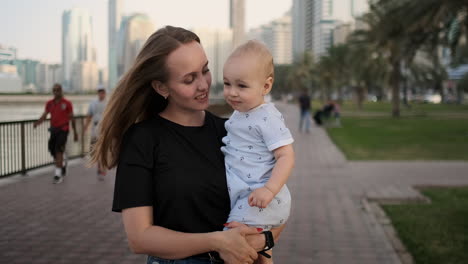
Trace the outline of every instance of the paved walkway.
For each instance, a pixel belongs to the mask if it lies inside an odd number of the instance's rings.
[[[301,134],[297,132],[298,112],[294,105],[277,104],[282,111],[295,138],[296,168],[288,183],[294,199],[291,217],[278,245],[275,249],[275,264],[316,263],[331,264],[400,263],[382,229],[371,214],[364,210],[362,201],[366,196],[375,199],[417,198],[419,194],[410,187],[414,185],[453,185],[468,184],[468,162],[349,162],[330,140],[322,128],[314,127],[310,134]],[[0,200],[4,203],[0,210],[0,263],[145,263],[145,257],[131,254],[127,246],[120,215],[110,212],[114,178],[112,174],[103,182],[96,181],[94,169],[85,168],[80,160],[72,163],[64,183],[57,185],[51,184],[50,167],[35,172],[29,177],[16,177],[0,180]]]

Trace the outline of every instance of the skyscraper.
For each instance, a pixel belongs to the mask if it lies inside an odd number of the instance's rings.
[[[326,53],[328,48],[333,45],[333,31],[334,27],[343,22],[349,22],[353,20],[351,13],[351,0],[344,1],[328,0],[315,0],[313,3],[313,51],[314,57],[318,58]]]
[[[208,64],[212,77],[212,84],[215,85],[217,84],[222,85],[223,83],[223,72],[224,62],[226,61],[232,50],[232,29],[223,29],[201,28],[195,28],[191,30],[198,35],[202,41],[202,44],[208,59],[209,64]]]
[[[233,32],[233,48],[235,48],[245,40],[245,0],[230,0],[230,21],[229,25]]]
[[[73,85],[72,80],[73,72],[75,68],[79,67],[81,62],[93,63],[96,64],[96,53],[94,44],[92,19],[88,11],[80,8],[72,8],[74,9],[64,11],[62,18],[62,54],[63,76],[63,86],[66,91],[82,91],[84,87]]]
[[[313,0],[293,0],[292,13],[292,43],[293,55],[295,60],[299,60],[304,52],[312,52],[312,39],[313,7]]]
[[[293,20],[293,52],[296,60],[303,52],[311,52],[316,59],[325,54],[327,50],[333,43],[333,31],[336,26],[349,23],[354,24],[355,18],[368,11],[368,0],[293,0],[292,16]]]
[[[274,61],[275,65],[280,64],[290,64],[292,61],[292,48],[291,19],[291,13],[287,12],[285,15],[257,28],[253,29],[249,31],[249,38],[257,39],[265,43],[269,49],[272,54]]]
[[[145,14],[135,14],[123,18],[121,24],[119,34],[117,41],[117,77],[120,78],[133,64],[139,52],[148,38],[154,31],[154,26],[149,17]]]
[[[108,37],[108,89],[113,89],[118,81],[117,66],[117,45],[118,33],[120,29],[121,19],[121,14],[122,0],[109,0],[108,13],[108,27],[109,25]]]

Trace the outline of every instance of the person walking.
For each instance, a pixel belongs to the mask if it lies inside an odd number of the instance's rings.
[[[55,174],[53,178],[53,183],[56,184],[63,182],[63,177],[66,173],[66,162],[64,162],[64,156],[69,130],[69,124],[71,120],[74,137],[74,141],[78,141],[78,135],[73,117],[73,106],[71,102],[64,98],[61,84],[55,83],[52,90],[54,98],[48,101],[45,106],[45,110],[41,116],[33,125],[34,128],[41,124],[47,117],[49,113],[51,117],[50,122],[50,129],[49,127],[50,137],[48,143],[48,150],[54,159],[55,165]]]
[[[90,148],[93,149],[99,135],[99,127],[102,116],[107,103],[106,98],[106,90],[104,86],[100,85],[97,88],[97,92],[98,98],[92,101],[89,106],[88,111],[85,122],[84,131],[88,131],[90,124],[92,124],[91,133],[91,137]],[[99,163],[97,163],[97,176],[100,181],[104,180],[105,175],[106,177],[107,172],[106,168]]]
[[[298,99],[300,111],[299,132],[303,132],[304,130],[307,134],[308,133],[310,132],[311,120],[310,107],[311,109],[311,99],[306,89],[303,89],[301,94]]]

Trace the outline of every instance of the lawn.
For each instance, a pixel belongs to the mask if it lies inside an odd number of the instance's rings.
[[[400,108],[402,114],[421,114],[436,113],[459,112],[463,112],[468,114],[468,105],[466,104],[461,105],[453,104],[439,104],[411,103],[409,108],[402,105]],[[344,101],[342,108],[343,111],[353,112],[357,111],[374,112],[386,112],[390,114],[392,109],[392,106],[390,102],[368,102],[366,101],[363,105],[363,109],[359,110],[356,103],[351,101]]]
[[[421,117],[404,117],[396,119],[389,117],[354,117],[346,116],[342,118],[342,127],[338,128],[327,128],[329,135],[335,143],[345,154],[348,160],[468,160],[468,119]]]
[[[432,200],[432,204],[415,204],[383,205],[385,211],[390,218],[400,238],[414,258],[415,263],[434,264],[455,264],[468,263],[468,187],[462,187],[458,188],[432,188],[423,190],[422,193]]]

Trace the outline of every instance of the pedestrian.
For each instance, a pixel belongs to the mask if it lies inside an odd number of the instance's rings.
[[[70,101],[64,98],[61,84],[55,83],[52,89],[54,97],[46,103],[44,112],[41,116],[33,125],[34,128],[41,124],[47,117],[49,113],[51,117],[50,122],[50,129],[49,127],[50,137],[48,143],[48,150],[54,159],[55,167],[55,173],[53,179],[53,183],[56,184],[61,183],[66,173],[66,162],[64,156],[69,129],[70,120],[72,125],[74,136],[74,141],[78,141],[78,136],[73,115],[73,106]]]
[[[334,125],[337,127],[341,127],[341,122],[340,118],[341,116],[341,108],[337,101],[332,101],[333,106],[333,110],[332,113],[335,120]]]
[[[100,85],[97,88],[97,92],[98,98],[92,101],[89,106],[88,111],[85,122],[84,130],[87,131],[91,123],[92,124],[91,133],[91,137],[90,148],[93,149],[99,135],[99,125],[107,102],[106,99],[106,90],[104,86]],[[97,172],[98,179],[102,181],[106,175],[107,171],[105,167],[103,167],[100,163],[96,163],[98,167]]]
[[[229,196],[226,183],[223,155],[221,151],[222,139],[226,134],[224,120],[207,111],[211,81],[211,76],[206,55],[197,35],[190,31],[177,27],[167,26],[158,30],[147,40],[129,71],[121,78],[110,99],[101,123],[100,135],[92,154],[93,161],[98,162],[109,169],[117,166],[113,205],[112,210],[121,213],[129,245],[133,252],[148,255],[147,263],[173,263],[178,264],[197,263],[253,263],[258,257],[257,252],[263,249],[270,234],[277,238],[284,225],[265,234],[260,233],[261,229],[240,225],[223,232],[230,209]]]
[[[308,133],[310,132],[311,120],[311,113],[310,115],[311,107],[311,99],[308,93],[307,89],[303,89],[298,99],[300,111],[300,113],[299,132],[303,132],[304,130],[307,134]]]
[[[251,40],[241,45],[228,57],[224,67],[223,75],[224,85],[224,96],[226,100],[235,110],[226,123],[227,136],[222,139],[225,144],[222,148],[225,158],[227,181],[231,204],[231,211],[227,222],[234,221],[269,230],[274,227],[278,227],[285,223],[289,216],[291,203],[291,197],[288,189],[285,184],[292,171],[294,164],[293,138],[289,130],[285,125],[283,116],[276,108],[273,103],[266,103],[264,97],[271,91],[274,80],[274,71],[273,58],[267,47],[259,41]],[[271,258],[271,249],[267,253],[261,252],[264,257]],[[262,263],[273,263],[271,259],[262,258]]]

